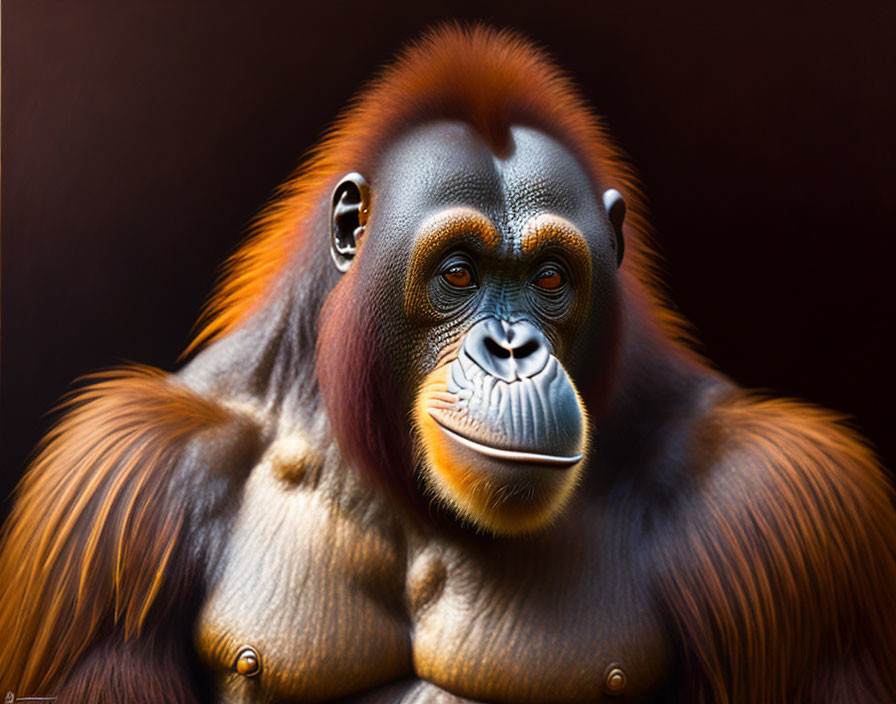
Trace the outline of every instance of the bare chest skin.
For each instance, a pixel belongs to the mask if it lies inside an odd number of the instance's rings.
[[[646,586],[650,577],[637,571],[637,552],[632,553],[625,532],[613,528],[608,518],[579,500],[569,507],[567,518],[537,537],[493,540],[428,540],[411,561],[407,586],[414,626],[413,650],[415,674],[452,692],[484,701],[594,702],[613,692],[607,681],[613,671],[623,672],[625,701],[649,701],[665,678],[670,656]]]
[[[372,497],[341,469],[341,480],[325,469],[300,469],[279,459],[280,443],[251,474],[221,567],[216,572],[197,625],[196,642],[200,657],[212,673],[220,702],[319,701],[347,697],[356,702],[493,701],[567,702],[617,700],[607,679],[616,669],[624,674],[624,701],[651,701],[668,675],[671,654],[648,591],[649,575],[639,572],[637,538],[624,528],[620,515],[600,510],[582,498],[572,504],[564,519],[537,538],[487,539],[468,532],[425,532],[398,521],[392,510]],[[249,645],[259,655],[260,671],[251,677],[239,675],[234,665],[241,650]]]
[[[307,460],[300,438],[277,441],[249,477],[227,545],[200,614],[195,637],[198,653],[211,672],[221,702],[250,702],[326,700],[405,676],[411,668],[410,637],[402,598],[406,560],[404,542],[396,522],[381,502],[375,501],[332,457]],[[259,655],[260,673],[248,678],[237,673],[235,663],[241,650],[249,646]]]

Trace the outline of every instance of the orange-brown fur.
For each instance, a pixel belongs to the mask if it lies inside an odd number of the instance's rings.
[[[896,530],[891,487],[869,448],[832,413],[796,402],[741,396],[723,404],[703,422],[692,441],[712,473],[694,477],[705,507],[686,515],[661,585],[688,653],[690,701],[728,703],[817,702],[893,702],[896,692]]]
[[[165,378],[164,373],[143,366],[92,376],[90,385],[64,401],[65,418],[48,434],[18,491],[18,497],[4,535],[0,571],[0,660],[3,664],[0,685],[23,696],[56,694],[59,683],[66,680],[76,662],[104,637],[113,637],[124,644],[150,640],[164,619],[174,617],[171,606],[186,598],[186,568],[182,558],[185,516],[169,494],[169,485],[180,452],[192,436],[227,426],[229,414]],[[157,673],[142,682],[142,700],[186,701],[180,676],[167,681]],[[94,692],[88,683],[75,684],[93,692],[90,701],[113,700],[124,691],[112,679]],[[158,651],[160,671],[175,654],[167,648]],[[139,651],[135,656],[151,672],[151,658]],[[173,695],[165,700],[158,692],[171,686]],[[72,695],[71,701],[86,700]]]

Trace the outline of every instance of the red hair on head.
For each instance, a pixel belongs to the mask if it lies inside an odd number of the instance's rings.
[[[310,226],[315,209],[345,172],[370,170],[383,147],[401,131],[428,119],[458,119],[471,123],[498,154],[505,148],[507,131],[513,123],[540,127],[567,144],[581,160],[594,181],[621,190],[627,204],[627,269],[633,272],[636,280],[651,288],[652,272],[647,215],[633,171],[572,82],[545,52],[516,32],[477,25],[466,27],[452,23],[434,28],[404,50],[352,102],[294,175],[279,188],[274,200],[255,221],[248,239],[226,264],[220,281],[200,320],[198,331],[185,354],[235,330],[261,303],[287,262],[306,246],[312,245]],[[680,322],[673,313],[657,308],[660,318],[673,337],[682,337]],[[319,233],[318,247],[327,247],[325,233]]]

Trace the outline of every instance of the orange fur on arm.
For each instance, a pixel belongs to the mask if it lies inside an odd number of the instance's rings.
[[[203,400],[157,370],[140,367],[95,376],[91,385],[72,396],[62,407],[68,412],[47,436],[18,490],[17,500],[4,530],[0,567],[0,686],[21,696],[60,695],[60,701],[192,701],[185,677],[177,672],[177,646],[161,637],[166,622],[179,615],[190,588],[190,565],[180,540],[188,529],[189,510],[182,489],[173,487],[180,457],[190,440],[228,426],[228,412]],[[123,671],[129,659],[144,672],[134,674]]]
[[[683,676],[694,702],[864,702],[894,702],[896,685],[896,513],[887,479],[868,448],[831,413],[789,401],[740,398],[717,409],[699,428],[693,444],[712,453],[701,462],[690,498],[680,507],[683,524],[667,555],[660,582],[663,596],[683,640],[686,661]]]

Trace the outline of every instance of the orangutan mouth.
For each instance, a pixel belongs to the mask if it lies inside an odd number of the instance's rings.
[[[449,428],[430,411],[430,415],[444,433],[451,439],[465,447],[488,457],[504,461],[537,464],[559,468],[567,468],[573,466],[582,461],[583,455],[579,454],[568,457],[499,448],[483,444],[464,436]]]

